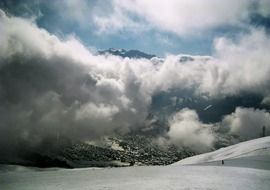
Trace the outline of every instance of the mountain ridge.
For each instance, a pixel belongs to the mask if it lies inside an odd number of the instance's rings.
[[[153,54],[149,54],[138,50],[133,49],[129,50],[121,49],[110,48],[106,50],[100,50],[99,49],[98,54],[103,55],[109,54],[122,57],[134,58],[137,59],[141,58],[150,59],[154,57],[158,57],[157,56]]]

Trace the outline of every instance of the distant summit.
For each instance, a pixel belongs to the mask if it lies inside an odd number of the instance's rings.
[[[156,55],[150,54],[145,53],[138,50],[131,50],[117,49],[111,48],[107,50],[104,50],[98,51],[98,54],[104,55],[105,54],[111,54],[117,56],[132,58],[136,58],[137,59],[141,58],[150,59],[154,57],[156,57]]]

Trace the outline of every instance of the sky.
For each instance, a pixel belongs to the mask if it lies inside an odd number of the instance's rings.
[[[21,1],[15,0],[3,0],[0,4],[3,10],[13,15],[34,19],[38,26],[45,29],[61,38],[65,38],[70,35],[76,36],[85,46],[96,50],[113,48],[136,49],[152,54],[163,56],[167,54],[178,54],[209,55],[213,53],[212,45],[214,40],[219,37],[224,36],[235,38],[243,33],[248,32],[251,26],[259,27],[263,25],[269,26],[269,0],[241,0],[237,1],[231,0],[216,2],[215,0],[199,1],[193,0],[189,1],[179,0],[158,1],[152,0],[87,0],[68,0],[64,1],[58,0],[54,1],[32,0]]]
[[[270,85],[270,35],[269,31],[270,21],[270,0],[228,0],[224,1],[208,0],[193,0],[187,1],[175,0],[159,1],[149,0],[75,1],[71,0],[61,1],[29,1],[0,1],[0,154],[5,154],[7,158],[23,150],[38,147],[44,148],[44,142],[54,142],[59,136],[74,140],[94,140],[107,135],[124,134],[147,127],[146,121],[152,111],[161,112],[167,107],[179,106],[180,108],[167,113],[165,131],[156,141],[187,147],[199,153],[211,150],[220,142],[232,143],[259,137],[261,133],[261,127],[265,125],[269,136],[270,128]],[[151,59],[122,57],[108,54],[99,55],[95,52],[100,49],[113,48],[136,49],[160,56]],[[225,110],[216,121],[207,122],[201,117],[200,112],[216,111],[214,110]],[[153,104],[159,104],[163,99],[170,100],[164,107],[160,108]],[[237,101],[228,101],[232,98],[241,97],[242,105],[236,104]],[[249,97],[257,97],[256,107],[252,102]],[[198,101],[210,103],[201,108]],[[197,107],[187,106],[195,103]],[[163,97],[154,102],[157,97]]]

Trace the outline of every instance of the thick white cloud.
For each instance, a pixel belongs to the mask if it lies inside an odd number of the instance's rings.
[[[126,29],[132,31],[142,27],[159,29],[158,30],[171,32],[181,36],[191,35],[189,34],[201,35],[203,31],[207,31],[213,29],[223,26],[238,26],[243,27],[248,19],[250,13],[256,12],[263,15],[269,15],[269,9],[265,7],[270,3],[266,0],[261,0],[257,1],[253,0],[237,0],[239,1],[229,0],[220,1],[212,0],[191,0],[187,1],[183,0],[169,0],[165,1],[161,0],[113,0],[113,10],[110,14],[99,15],[95,16],[96,23],[101,29],[101,31],[114,31]]]
[[[11,116],[2,118],[1,128],[8,130],[18,125],[15,121],[25,120],[22,130],[17,132],[18,137],[22,133],[26,136],[43,136],[50,135],[57,131],[63,135],[74,137],[94,137],[116,132],[126,132],[135,127],[141,127],[145,117],[147,116],[147,108],[151,101],[151,96],[141,88],[141,81],[137,75],[141,74],[144,68],[143,63],[150,64],[150,61],[141,61],[135,69],[131,64],[136,61],[113,56],[95,56],[78,40],[72,36],[64,40],[60,39],[44,30],[39,28],[32,22],[21,18],[9,17],[1,13],[0,23],[1,27],[1,40],[0,71],[5,74],[1,76],[0,93],[0,100],[3,104],[2,108],[4,112]],[[12,118],[12,125],[8,125]],[[44,130],[49,126],[49,130]],[[17,103],[13,103],[14,99]]]
[[[168,135],[172,143],[178,146],[184,147],[188,147],[192,150],[198,152],[202,152],[209,151],[213,146],[213,144],[215,139],[213,134],[211,130],[213,126],[209,124],[204,124],[200,121],[196,112],[196,111],[188,109],[184,109],[171,116],[173,117],[169,120],[169,124],[170,128],[168,132]]]
[[[117,132],[125,133],[134,128],[142,127],[151,103],[152,96],[161,92],[176,89],[189,89],[199,95],[206,95],[216,97],[230,95],[236,95],[242,91],[259,93],[269,98],[270,63],[269,65],[270,56],[268,52],[270,48],[270,40],[268,35],[262,30],[251,29],[249,33],[244,34],[236,41],[221,37],[214,42],[214,56],[167,55],[164,59],[155,58],[151,60],[122,58],[110,55],[93,55],[74,35],[65,39],[61,39],[38,27],[31,21],[15,17],[8,17],[1,11],[0,18],[0,73],[0,106],[0,128],[4,134],[13,134],[13,137],[6,135],[2,138],[0,143],[4,144],[6,140],[22,138],[38,142],[42,136],[59,134],[70,137],[79,138],[87,138],[100,136]],[[182,144],[202,151],[211,147],[213,139],[210,129],[212,125],[205,125],[200,122],[196,113],[191,110],[183,110],[171,118],[169,135],[175,144]],[[234,118],[242,116],[237,112],[229,118],[226,122],[235,126]],[[235,131],[242,134],[244,128],[240,126]],[[257,114],[257,111],[247,112],[250,117]],[[257,118],[254,123],[261,124]],[[184,138],[188,136],[193,138]]]
[[[215,50],[213,57],[201,56],[189,56],[193,61],[182,62],[180,61],[183,56],[179,56],[171,55],[167,56],[162,64],[157,64],[155,70],[145,74],[146,78],[143,79],[145,89],[152,89],[153,93],[157,91],[163,90],[163,91],[176,88],[181,89],[187,88],[195,90],[197,94],[205,93],[211,96],[237,95],[242,92],[250,92],[259,93],[263,95],[268,95],[270,89],[269,85],[270,79],[270,66],[269,62],[270,58],[268,51],[270,47],[270,37],[262,30],[252,30],[250,33],[240,36],[237,41],[233,41],[227,38],[222,37],[215,40],[214,46]]]
[[[206,124],[201,122],[195,110],[191,110],[186,108],[181,110],[173,115],[171,117],[169,121],[169,130],[167,134],[170,142],[178,146],[183,147],[187,147],[196,152],[205,152],[210,150],[221,139],[225,142],[230,144],[234,142],[239,142],[256,138],[262,137],[263,131],[263,127],[265,127],[265,134],[266,136],[270,135],[270,114],[265,110],[250,108],[237,107],[233,113],[224,116],[224,118],[219,122],[211,124]],[[229,138],[231,141],[227,142]],[[234,137],[232,142],[232,136]]]
[[[232,114],[228,115],[222,120],[221,125],[223,129],[227,129],[229,134],[237,135],[243,140],[247,140],[255,138],[258,138],[262,136],[262,129],[264,125],[266,128],[266,135],[268,134],[269,136],[270,125],[269,127],[270,119],[270,114],[264,110],[255,109],[251,108],[240,108],[238,107]]]
[[[119,109],[115,106],[106,105],[100,104],[101,105],[96,105],[92,103],[90,103],[82,106],[76,113],[76,119],[79,120],[87,119],[91,120],[91,119],[95,120],[95,119],[99,120],[108,121],[112,121],[112,117],[117,113],[119,112]]]
[[[266,50],[270,48],[270,37],[262,30],[253,30],[249,33],[239,37],[236,43],[226,38],[217,38],[214,45],[215,49],[215,60],[208,62],[206,69],[206,74],[203,78],[203,81],[200,87],[201,91],[205,91],[211,94],[237,94],[242,91],[249,91],[258,93],[269,94],[269,81],[270,65],[269,63],[270,57]]]

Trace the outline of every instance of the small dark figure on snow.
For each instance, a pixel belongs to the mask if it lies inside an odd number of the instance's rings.
[[[224,160],[222,160],[222,165],[224,165]]]
[[[262,137],[265,137],[266,135],[266,127],[264,125],[262,128]]]

